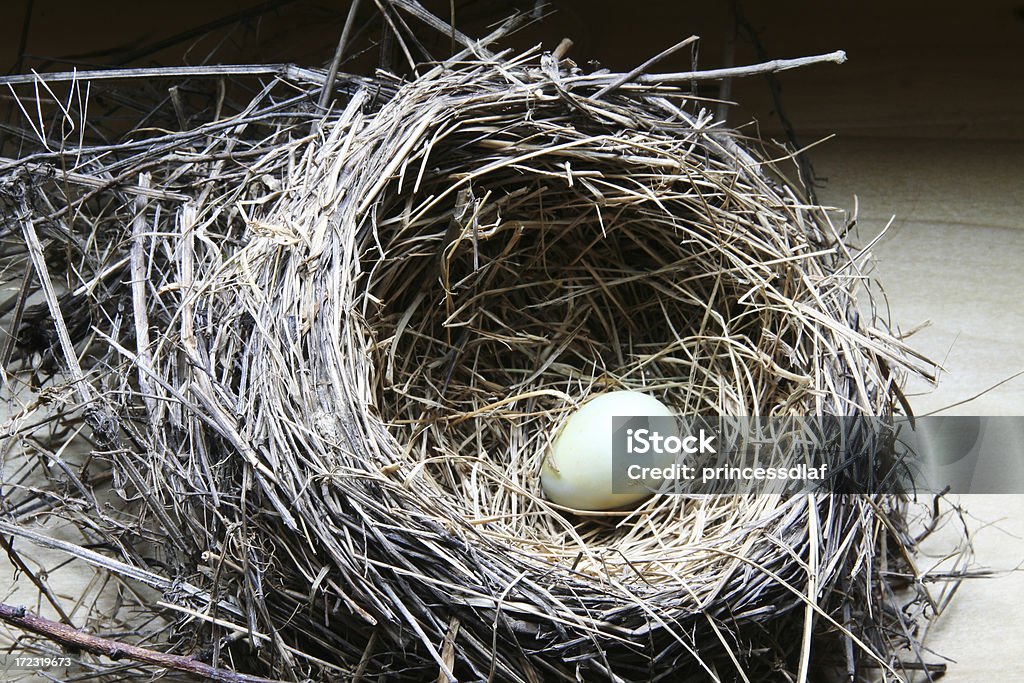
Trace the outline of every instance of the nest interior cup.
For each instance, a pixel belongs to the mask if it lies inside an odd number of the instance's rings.
[[[28,165],[1,188],[24,217],[26,290],[60,267],[83,280],[59,295],[39,285],[40,311],[68,324],[39,336],[68,378],[51,380],[87,409],[56,412],[63,434],[90,424],[97,453],[132,523],[89,518],[99,506],[67,505],[61,513],[124,552],[113,571],[161,589],[188,644],[207,647],[249,632],[253,647],[231,663],[276,678],[366,676],[476,680],[704,680],[711,677],[790,680],[807,666],[811,640],[843,638],[884,669],[894,640],[871,560],[903,518],[897,496],[654,496],[627,511],[576,515],[543,499],[539,479],[546,450],[571,412],[588,398],[613,390],[642,390],[681,415],[891,415],[898,407],[901,375],[931,372],[854,296],[867,276],[826,209],[811,204],[769,159],[790,154],[721,127],[684,84],[614,83],[615,74],[587,74],[538,50],[497,56],[479,48],[433,67],[412,81],[352,79],[337,112],[309,112],[309,93],[282,76],[231,119],[125,146],[115,160],[107,147],[66,152],[82,172],[60,182]],[[45,151],[30,162],[64,160],[63,152]]]

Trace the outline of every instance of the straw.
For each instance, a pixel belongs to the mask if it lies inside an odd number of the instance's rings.
[[[584,74],[539,52],[494,53],[469,48],[405,84],[387,75],[339,82],[340,106],[327,113],[311,106],[333,90],[314,71],[277,67],[187,72],[241,78],[274,74],[232,113],[182,132],[147,132],[109,144],[40,145],[16,159],[0,159],[4,277],[18,292],[4,304],[21,321],[6,369],[35,398],[5,424],[10,464],[49,472],[50,490],[24,486],[10,473],[4,483],[4,535],[45,544],[39,516],[64,519],[83,539],[58,548],[126,587],[141,580],[162,593],[158,602],[139,594],[122,605],[157,617],[135,639],[203,653],[211,665],[283,680],[388,677],[415,680],[802,680],[829,661],[852,671],[872,665],[899,676],[898,650],[913,645],[913,629],[896,630],[899,605],[888,586],[895,571],[914,573],[906,501],[895,495],[805,496],[655,496],[630,512],[592,516],[568,514],[542,498],[538,480],[545,449],[571,411],[590,396],[616,389],[642,389],[681,413],[736,415],[895,415],[905,403],[899,388],[907,372],[934,378],[935,367],[887,332],[873,302],[858,301],[868,256],[845,245],[832,211],[811,204],[770,157],[790,154],[720,126],[687,87],[702,74]],[[55,120],[82,126],[81,81],[74,77],[57,119],[38,118],[45,142]],[[704,74],[716,78],[790,67],[785,61]],[[124,624],[127,616],[95,604],[93,618]],[[45,468],[67,446],[68,469]]]

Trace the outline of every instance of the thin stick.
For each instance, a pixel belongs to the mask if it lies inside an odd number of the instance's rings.
[[[807,683],[808,677],[813,629],[818,596],[818,546],[820,538],[820,529],[816,499],[812,494],[806,497],[808,525],[807,600],[805,607],[804,628],[802,636],[800,660],[797,679],[798,683]]]
[[[156,419],[157,403],[153,396],[153,389],[147,373],[142,367],[152,367],[152,355],[150,349],[149,326],[146,299],[146,289],[148,282],[145,260],[145,250],[147,226],[146,213],[148,203],[145,197],[140,195],[135,198],[135,208],[136,214],[132,223],[132,244],[130,250],[130,264],[133,316],[135,325],[137,354],[139,363],[138,376],[139,385],[143,392],[148,418],[152,421]],[[138,184],[140,188],[149,188],[151,184],[150,174],[144,173],[139,176]]]
[[[999,387],[1023,375],[1024,371],[1020,371],[1007,377],[975,394],[969,397],[948,405],[939,408],[919,416],[922,417],[932,416],[945,411],[965,404],[975,400],[981,397]]]
[[[10,319],[11,321],[7,340],[0,361],[0,373],[10,362],[14,348],[17,343],[23,315],[28,295],[28,291],[33,279],[33,269],[26,268],[23,274],[22,281],[14,306],[14,312]],[[6,382],[6,373],[3,378]],[[7,315],[5,310],[2,315]]]
[[[640,65],[603,88],[591,98],[596,100],[614,91],[623,85],[635,79],[651,67],[681,49],[696,42],[700,37],[692,35],[670,47],[649,59]]]
[[[24,74],[0,77],[0,85],[13,85],[34,83],[38,81],[49,83],[80,80],[114,80],[136,78],[179,78],[234,75],[243,76],[273,75],[291,78],[317,84],[323,83],[324,76],[316,71],[289,64],[268,64],[260,65],[248,64],[246,65],[215,65],[106,69]]]
[[[36,587],[60,616],[63,623],[71,625],[71,620],[57,598],[47,584],[36,575],[13,547],[13,541],[8,541],[4,536],[0,536],[0,548],[4,549],[11,563],[25,575]]]
[[[90,392],[84,381],[84,375],[67,328],[57,295],[49,274],[41,243],[37,234],[29,205],[23,200],[21,208],[23,233],[31,262],[36,272],[57,336],[64,360],[64,368],[73,381],[75,390],[84,405],[90,402]]]
[[[92,175],[61,169],[56,174],[61,181],[97,189],[105,189],[113,186],[116,182],[107,177],[97,177]],[[119,191],[129,194],[164,200],[185,202],[190,199],[189,195],[138,185],[123,184],[118,187]],[[40,163],[20,163],[11,160],[10,165],[18,165],[32,172],[41,173],[48,172],[48,166]],[[4,169],[6,170],[8,159],[0,157],[0,162],[4,162]]]
[[[450,22],[451,27],[450,38],[450,50],[449,55],[454,55],[456,50],[455,29],[456,24],[455,17],[455,0],[449,0]]]
[[[204,35],[208,35],[212,32],[239,22],[254,18],[295,2],[297,0],[274,0],[247,7],[240,11],[219,18],[202,25],[193,27],[176,34],[142,46],[117,56],[119,65],[135,62],[155,53]]]
[[[0,620],[25,631],[37,634],[66,647],[78,649],[117,660],[126,658],[137,662],[184,672],[222,683],[274,683],[271,679],[237,673],[209,665],[192,657],[164,653],[110,639],[92,635],[71,626],[29,613],[25,608],[0,603]]]
[[[13,74],[21,71],[26,54],[26,50],[34,11],[34,0],[27,0],[19,40],[17,59],[12,70]]]
[[[728,18],[723,49],[723,68],[733,67],[735,63],[736,19],[734,6],[730,5],[727,11]],[[732,78],[725,78],[717,95],[720,101],[717,108],[717,119],[724,125],[727,121],[732,93]]]
[[[846,61],[845,51],[839,50],[835,52],[814,56],[790,59],[779,59],[752,65],[701,71],[639,75],[632,80],[639,84],[658,84],[689,81],[716,80],[726,78],[772,73],[820,63],[833,63],[840,64]],[[609,76],[603,74],[582,76],[572,80],[579,82],[584,81],[603,80]]]
[[[173,581],[136,566],[130,565],[73,543],[50,537],[27,528],[0,520],[0,533],[8,534],[26,539],[39,546],[64,552],[91,565],[107,571],[144,584],[161,591],[169,591],[172,587],[183,591],[191,598],[208,602],[212,599],[208,593],[186,582]],[[238,608],[226,600],[216,601],[216,607],[237,615],[243,614]]]
[[[333,94],[335,81],[341,61],[348,43],[361,0],[352,0],[337,47],[321,91],[321,95],[318,103],[320,108],[327,108],[330,99]]]
[[[425,9],[420,3],[407,0],[387,0],[390,6],[403,10],[446,36],[450,36],[461,45],[465,47],[471,47],[477,42],[467,36]],[[485,54],[489,53],[480,46],[481,51]]]
[[[773,73],[767,73],[765,78],[770,90],[775,110],[790,142],[796,150],[801,150],[801,145],[794,126],[786,113],[782,97],[782,89],[780,83]],[[735,22],[735,30],[743,30],[755,48],[758,59],[764,59],[768,56],[757,31],[746,17],[738,0],[734,0],[731,7]],[[815,178],[814,170],[809,158],[803,150],[796,154],[797,166],[807,191],[808,201],[812,203],[817,203],[816,193],[814,188]]]

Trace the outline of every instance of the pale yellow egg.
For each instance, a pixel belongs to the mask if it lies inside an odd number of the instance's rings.
[[[596,397],[588,401],[566,420],[546,455],[541,474],[541,486],[547,498],[558,505],[578,510],[593,511],[609,510],[634,504],[650,495],[648,488],[639,482],[622,481],[625,491],[613,493],[613,418],[617,416],[640,416],[671,417],[672,413],[662,402],[646,394],[633,391],[614,391]]]

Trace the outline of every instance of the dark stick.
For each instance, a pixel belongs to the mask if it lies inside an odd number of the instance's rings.
[[[12,68],[7,74],[18,73],[22,70],[29,36],[31,27],[31,21],[34,9],[34,0],[27,0],[25,10],[19,42],[17,58]],[[4,123],[10,123],[15,107],[9,107],[5,114]],[[0,150],[2,150],[7,136],[0,133]]]
[[[723,49],[723,59],[722,64],[725,69],[735,66],[735,40],[737,31],[735,15],[733,9],[728,9],[728,24],[725,34],[725,43]],[[717,119],[725,125],[727,121],[732,93],[732,78],[724,78],[717,98],[721,100],[717,108]]]
[[[29,293],[29,288],[33,280],[34,270],[26,269],[22,279],[22,283],[15,301],[13,305],[15,310],[11,318],[10,331],[0,359],[0,367],[5,368],[9,365],[13,354],[14,348],[18,341],[20,327]],[[0,315],[6,315],[7,311],[0,311]],[[0,139],[0,146],[4,141]]]
[[[455,54],[456,49],[455,28],[455,0],[450,0],[449,4],[450,14],[450,23],[451,27],[450,40],[450,56]]]
[[[766,72],[764,75],[770,91],[777,115],[788,139],[793,146],[798,168],[808,195],[808,200],[812,203],[817,203],[816,192],[816,177],[813,166],[806,152],[802,148],[795,129],[784,108],[782,97],[782,88],[778,78],[773,72]],[[739,0],[733,0],[732,9],[737,28],[745,33],[753,45],[760,60],[767,60],[767,52],[756,30],[744,14]]]
[[[927,663],[912,661],[904,661],[902,660],[897,663],[899,667],[906,670],[921,671],[943,675],[947,672],[947,665],[944,663]],[[863,666],[870,669],[882,669],[883,667],[877,663],[873,662],[866,662]]]
[[[663,59],[673,54],[677,51],[696,42],[698,38],[695,34],[677,43],[651,58],[629,72],[603,88],[593,95],[591,99],[599,99],[629,82]]]
[[[31,27],[32,18],[34,11],[34,0],[27,0],[25,10],[22,27],[19,39],[18,51],[17,58],[11,73],[17,73],[21,71],[24,61],[29,36]]]
[[[71,620],[52,592],[47,584],[43,581],[28,567],[15,550],[13,546],[13,539],[9,542],[4,536],[0,535],[0,545],[6,552],[10,561],[30,580],[58,613],[61,618],[61,622],[65,624],[71,625]]]
[[[338,44],[324,83],[318,105],[322,108],[327,107],[334,90],[334,84],[343,55],[348,42],[359,6],[361,0],[352,0],[349,9]]]
[[[270,0],[209,22],[200,26],[195,27],[130,51],[118,57],[117,65],[124,65],[165,49],[235,23],[256,17],[297,1],[295,0]]]
[[[429,12],[420,3],[409,0],[389,0],[388,5],[403,10],[444,35],[453,37],[455,41],[464,47],[470,47],[474,45],[475,41],[457,30],[454,26],[450,25]],[[481,51],[486,54],[486,50],[481,47]]]
[[[96,655],[102,655],[114,660],[127,659],[142,663],[184,672],[210,680],[227,683],[275,683],[269,679],[238,673],[214,667],[190,656],[172,655],[89,634],[73,627],[32,614],[25,609],[0,603],[0,620],[18,628],[41,636],[67,647],[86,651]]]

